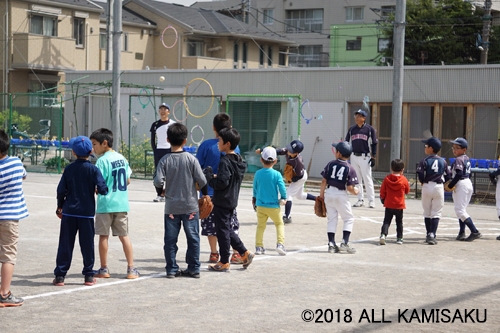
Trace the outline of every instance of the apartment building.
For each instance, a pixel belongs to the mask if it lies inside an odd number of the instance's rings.
[[[379,45],[377,33],[366,35],[366,31],[359,35],[359,25],[375,27],[377,21],[384,20],[395,9],[395,1],[377,1],[355,0],[344,2],[325,0],[310,0],[306,1],[286,0],[251,0],[243,3],[239,0],[227,0],[225,1],[197,2],[191,6],[194,7],[215,10],[243,19],[252,25],[265,27],[297,42],[298,46],[290,50],[289,57],[289,66],[294,67],[326,67],[339,65],[339,61],[334,56],[356,60],[348,65],[368,65],[358,59],[358,54],[370,45],[370,53],[373,45]],[[331,31],[332,26],[341,27],[342,34],[337,30]],[[380,41],[382,48],[385,41]],[[375,66],[375,61],[368,64]]]
[[[297,45],[294,41],[265,29],[244,23],[216,12],[151,0],[130,0],[123,2],[122,19],[121,66],[123,70],[160,69],[233,69],[283,67],[288,66],[288,49]],[[65,81],[65,72],[79,70],[105,70],[111,67],[110,56],[106,57],[108,3],[85,0],[5,0],[5,4],[0,4],[0,21],[4,35],[1,56],[2,79],[0,92],[52,92],[56,89],[62,91],[60,87]],[[30,104],[44,103],[35,101]]]

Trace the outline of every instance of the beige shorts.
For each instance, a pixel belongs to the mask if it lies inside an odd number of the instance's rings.
[[[0,263],[9,263],[15,265],[17,257],[17,248],[18,240],[19,236],[18,221],[10,220],[0,221]]]
[[[100,213],[96,214],[95,221],[95,233],[98,235],[108,235],[111,227],[113,237],[114,236],[128,236],[128,215],[125,211],[120,213]]]

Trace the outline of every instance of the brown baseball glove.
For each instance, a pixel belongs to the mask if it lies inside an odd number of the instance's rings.
[[[317,196],[315,200],[314,211],[317,217],[326,217],[327,215],[326,207],[323,198],[319,196]]]
[[[198,200],[199,210],[199,217],[200,219],[204,219],[208,217],[212,211],[213,207],[213,204],[210,197],[211,196],[205,195]]]
[[[453,192],[455,190],[456,186],[455,186],[452,188],[449,187],[449,185],[451,181],[450,179],[449,181],[445,182],[444,185],[444,190],[447,192]]]
[[[292,179],[295,175],[294,169],[290,164],[286,164],[284,171],[284,175],[285,179],[288,183],[291,183],[292,181]]]

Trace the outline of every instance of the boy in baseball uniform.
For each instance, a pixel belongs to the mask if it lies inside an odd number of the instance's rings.
[[[333,253],[346,252],[353,255],[357,250],[349,246],[349,238],[352,231],[354,218],[347,192],[357,196],[359,189],[354,186],[358,184],[357,176],[354,168],[347,162],[352,153],[352,149],[349,143],[344,141],[332,145],[336,149],[335,154],[336,160],[330,161],[325,167],[321,174],[323,177],[320,190],[320,195],[324,200],[327,211],[327,216],[328,222],[327,226],[328,242],[328,252]],[[342,243],[338,247],[335,242],[335,236],[338,220],[338,214],[344,222]]]
[[[496,187],[495,199],[496,201],[496,207],[497,215],[499,218],[500,220],[500,186],[497,185],[497,176],[499,176],[500,174],[500,167],[498,167],[496,171],[493,171],[489,173],[489,177],[491,181]],[[500,240],[500,236],[497,236],[496,240]]]
[[[446,160],[437,155],[441,149],[442,143],[438,138],[432,137],[422,141],[425,145],[424,151],[428,156],[419,162],[417,169],[417,173],[419,181],[422,185],[422,205],[424,212],[424,219],[426,230],[426,243],[430,245],[437,245],[436,234],[444,205],[444,182],[448,180],[450,174]]]
[[[459,220],[459,233],[455,240],[470,242],[483,236],[481,235],[475,226],[470,216],[466,211],[466,208],[469,203],[472,196],[473,190],[472,184],[470,179],[471,167],[470,159],[466,154],[468,143],[465,138],[458,137],[454,140],[449,142],[453,144],[452,148],[453,153],[456,158],[451,168],[453,178],[448,186],[450,188],[456,187],[452,194],[455,212]],[[469,227],[471,234],[467,237],[465,237],[465,226]]]

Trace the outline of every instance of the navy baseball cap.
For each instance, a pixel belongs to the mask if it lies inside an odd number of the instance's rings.
[[[289,143],[286,147],[287,151],[288,151],[291,153],[301,153],[303,150],[304,146],[302,142],[298,140],[293,140],[293,141]]]
[[[356,114],[354,115],[359,114],[364,117],[367,117],[367,112],[363,110],[360,109],[354,113]]]
[[[352,148],[350,144],[349,143],[345,141],[343,141],[336,143],[332,143],[332,146],[339,152],[344,156],[348,157],[350,156],[352,152]]]
[[[468,148],[468,143],[466,139],[461,137],[459,137],[454,140],[450,141],[450,143],[459,145],[460,146],[463,148]]]
[[[163,103],[158,107],[160,108],[164,107],[168,109],[169,110],[170,110],[170,106],[168,104],[164,103]]]
[[[436,137],[432,137],[425,140],[422,140],[422,142],[437,151],[441,150],[442,145],[441,141],[437,138]]]
[[[91,155],[92,149],[93,148],[91,140],[88,137],[84,136],[73,137],[69,142],[69,147],[74,151],[77,156],[82,157],[86,157],[90,155]]]

